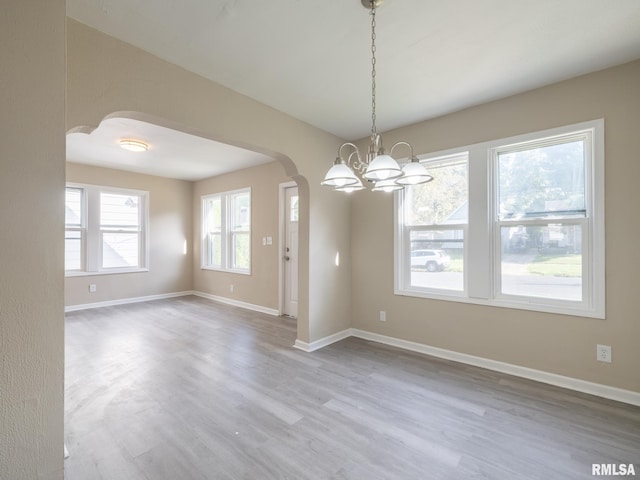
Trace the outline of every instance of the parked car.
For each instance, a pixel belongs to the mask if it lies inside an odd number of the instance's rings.
[[[430,272],[443,271],[450,265],[450,256],[442,250],[428,249],[422,249],[418,250],[411,251],[411,268],[426,268],[426,270]]]

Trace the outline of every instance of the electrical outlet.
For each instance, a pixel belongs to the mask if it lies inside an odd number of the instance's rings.
[[[232,284],[230,284],[230,292],[233,293],[234,291],[234,285]]]
[[[95,293],[97,291],[97,287],[96,284],[89,284],[89,292],[91,293]]]
[[[379,316],[379,320],[383,322],[386,322],[386,312],[384,311],[380,311]]]
[[[612,361],[612,355],[611,346],[598,344],[597,347],[597,360],[603,362],[611,363]]]

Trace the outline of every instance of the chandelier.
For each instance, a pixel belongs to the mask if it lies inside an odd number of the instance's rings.
[[[406,185],[415,185],[429,182],[434,179],[414,154],[413,148],[409,143],[402,141],[395,143],[387,155],[383,147],[381,134],[377,134],[376,117],[376,9],[384,0],[361,0],[362,5],[370,10],[371,24],[371,50],[372,58],[371,91],[372,123],[369,150],[363,159],[357,146],[350,142],[343,143],[338,150],[338,155],[333,165],[327,173],[322,185],[331,187],[336,191],[351,192],[364,189],[366,183],[372,184],[372,191],[379,191],[390,192],[402,189]],[[394,149],[402,146],[407,147],[410,153],[408,161],[401,167],[392,156]]]

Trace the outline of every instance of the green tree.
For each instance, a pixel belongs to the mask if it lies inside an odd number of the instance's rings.
[[[466,207],[468,195],[468,179],[466,158],[461,161],[443,163],[428,167],[435,180],[425,184],[415,185],[407,188],[405,200],[407,207],[408,218],[406,224],[411,225],[434,225],[447,223],[451,216],[462,207]],[[467,211],[460,212],[462,218],[457,219],[454,223],[464,223],[467,219]]]
[[[584,142],[581,140],[526,150],[500,153],[498,157],[499,199],[500,215],[503,219],[515,216],[543,216],[554,211],[579,210],[585,209]]]

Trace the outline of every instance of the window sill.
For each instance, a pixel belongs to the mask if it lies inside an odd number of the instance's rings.
[[[149,272],[149,268],[119,268],[117,269],[113,269],[96,271],[92,272],[86,271],[73,271],[65,272],[65,277],[71,277],[97,276],[102,275],[122,274],[133,273],[140,273]]]
[[[251,276],[251,271],[249,270],[237,270],[220,268],[204,266],[201,266],[200,269],[203,270],[215,271],[224,273],[228,273]]]
[[[491,300],[489,299],[466,297],[463,292],[438,292],[410,290],[402,290],[396,289],[393,294],[400,296],[414,297],[437,300],[473,304],[493,307],[514,309],[557,314],[600,319],[606,319],[605,312],[594,309],[587,309],[576,303],[576,305],[546,304],[540,303],[538,299],[522,299],[514,300],[501,298]]]

